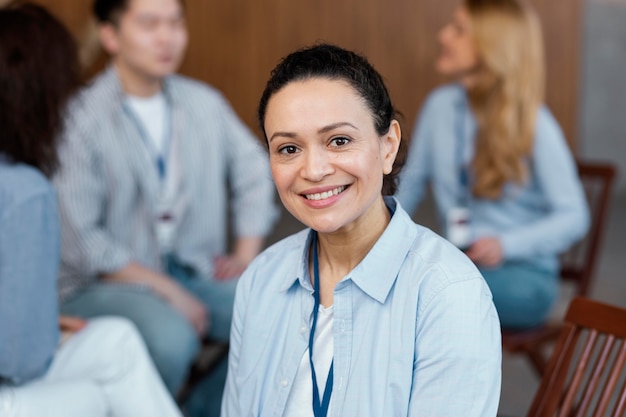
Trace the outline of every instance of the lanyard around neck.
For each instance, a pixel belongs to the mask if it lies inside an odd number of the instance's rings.
[[[164,130],[165,140],[165,145],[162,152],[159,151],[153,143],[140,119],[129,105],[125,101],[123,107],[132,121],[144,143],[155,160],[158,175],[161,182],[165,180],[167,174],[166,169],[167,160],[170,150],[172,131],[172,117],[171,106],[168,105],[166,109],[166,116],[165,121],[166,125]]]
[[[309,344],[309,355],[311,370],[313,389],[313,411],[315,417],[326,417],[328,412],[333,383],[333,371],[334,359],[331,363],[322,400],[320,398],[315,369],[313,361],[313,353],[314,335],[317,323],[318,313],[320,306],[320,289],[319,266],[317,244],[317,232],[313,232],[312,244],[313,248],[314,293],[313,321],[310,333]]]

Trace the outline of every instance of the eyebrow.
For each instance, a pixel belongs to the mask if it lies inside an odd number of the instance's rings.
[[[319,134],[328,132],[336,129],[342,127],[347,126],[351,127],[356,130],[360,130],[356,126],[348,122],[338,122],[321,128],[316,132]],[[282,137],[293,138],[297,137],[297,134],[290,132],[284,132],[278,131],[280,132],[276,132],[270,137],[268,142],[270,142],[276,137]]]

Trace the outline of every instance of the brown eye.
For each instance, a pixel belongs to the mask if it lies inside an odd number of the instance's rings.
[[[350,142],[350,139],[349,139],[345,137],[336,137],[331,140],[331,145],[335,147],[340,147],[344,146]]]
[[[288,146],[284,146],[278,149],[278,153],[283,154],[293,154],[297,152],[299,150],[295,147],[297,146],[290,145],[286,145]]]

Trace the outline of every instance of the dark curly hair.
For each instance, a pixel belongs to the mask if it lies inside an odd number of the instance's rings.
[[[51,176],[58,165],[57,146],[62,126],[65,105],[72,94],[79,85],[80,73],[76,43],[73,37],[63,25],[41,6],[27,3],[14,3],[0,11],[0,110],[0,152],[8,156],[14,161],[28,164],[38,169],[46,175]]]
[[[363,99],[369,108],[373,118],[376,131],[381,136],[387,133],[392,121],[397,115],[381,75],[377,72],[364,56],[331,44],[318,44],[311,47],[307,47],[296,51],[285,57],[273,70],[261,97],[258,109],[258,121],[267,141],[267,137],[264,127],[267,106],[270,98],[289,83],[312,78],[322,78],[345,81],[354,88]],[[406,145],[401,141],[399,150],[391,172],[383,177],[382,195],[393,195],[396,191],[399,173],[405,161],[406,155]]]

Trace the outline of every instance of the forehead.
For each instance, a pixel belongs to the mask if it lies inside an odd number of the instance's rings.
[[[181,0],[128,0],[128,6],[125,13],[127,15],[146,15],[163,16],[178,15],[182,13],[183,9]]]
[[[468,10],[463,6],[458,6],[455,10],[453,14],[453,17],[456,22],[463,25],[468,26],[471,22],[470,16]]]
[[[266,127],[272,128],[295,130],[305,126],[316,128],[323,125],[335,123],[342,121],[352,121],[356,124],[372,124],[373,119],[370,110],[365,101],[356,90],[347,81],[324,78],[311,78],[305,80],[293,81],[286,85],[271,97],[268,103],[265,121]]]
[[[318,77],[294,81],[287,84],[275,94],[271,101],[277,102],[281,106],[273,106],[279,108],[294,106],[327,106],[335,104],[358,101],[362,101],[361,97],[355,89],[347,82],[343,80]]]

